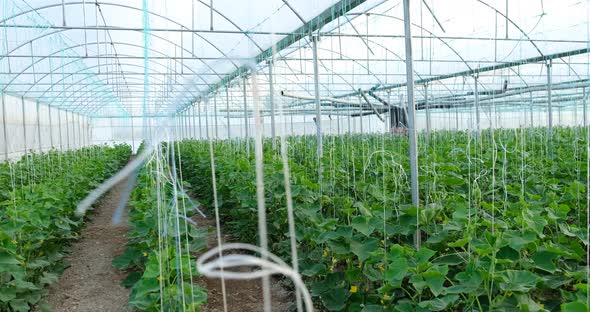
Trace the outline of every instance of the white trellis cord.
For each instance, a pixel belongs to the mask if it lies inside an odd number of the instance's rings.
[[[314,310],[311,296],[299,274],[277,256],[263,249],[253,245],[240,243],[232,243],[216,247],[206,252],[197,259],[197,266],[201,274],[210,278],[221,278],[239,280],[257,279],[266,277],[267,278],[275,274],[281,274],[290,278],[293,282],[296,288],[303,296],[306,311],[310,312]],[[231,268],[238,267],[258,267],[259,269],[245,272],[241,271],[231,271]],[[236,253],[241,250],[244,250],[258,253],[267,260],[250,255]],[[229,254],[214,259],[215,256],[224,253]]]

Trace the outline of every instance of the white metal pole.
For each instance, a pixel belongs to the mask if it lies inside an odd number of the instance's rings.
[[[582,96],[583,104],[583,127],[586,127],[587,125],[587,100],[586,89],[584,86],[583,91],[583,98]]]
[[[272,146],[273,150],[276,149],[276,143],[275,139],[276,133],[275,115],[274,94],[273,68],[274,64],[273,60],[268,62],[269,74],[269,94],[271,121],[271,134]]]
[[[533,103],[533,99],[532,92],[529,93],[530,103],[530,124],[531,128],[534,127],[534,114]]]
[[[213,100],[214,102],[214,108],[213,106],[214,112],[214,131],[216,141],[218,138],[219,140],[218,125],[218,115],[217,98],[217,94],[214,94]]]
[[[226,97],[226,113],[227,131],[227,139],[229,140],[231,137],[230,118],[230,111],[229,101],[230,101],[229,97],[229,93],[228,88],[225,89]]]
[[[314,79],[314,87],[316,110],[316,126],[317,148],[317,154],[318,160],[320,164],[319,169],[319,175],[321,178],[321,161],[323,152],[322,139],[321,113],[321,108],[319,86],[319,73],[318,60],[317,43],[319,38],[316,36],[312,36],[313,61]]]
[[[429,103],[428,88],[428,84],[424,84],[425,100],[426,121],[426,125],[427,139],[429,139],[431,132],[431,119]]]
[[[413,68],[412,45],[411,25],[410,16],[410,0],[403,0],[404,18],[405,41],[406,63],[407,90],[408,102],[408,124],[410,164],[411,176],[411,187],[412,203],[415,207],[419,207],[418,163],[416,130],[415,125],[414,85]],[[416,231],[414,239],[416,248],[419,249],[421,245],[421,236],[418,218],[417,217]]]
[[[69,128],[69,120],[68,116],[69,112],[67,111],[65,112],[66,124],[66,147],[68,151],[70,149],[70,145]],[[111,120],[112,122],[112,119]],[[112,127],[111,128],[112,130]]]
[[[77,118],[78,134],[78,148],[81,148],[82,146],[82,136],[81,125],[80,118],[81,118],[80,114],[77,114]]]
[[[244,125],[245,135],[247,154],[249,158],[250,153],[250,149],[249,130],[249,121],[247,109],[247,89],[246,80],[244,76],[243,81],[243,95],[244,121]]]
[[[39,102],[40,101],[36,101],[36,105],[37,129],[37,136],[39,153],[42,153],[41,133],[40,123]]]
[[[24,144],[24,154],[27,155],[27,148],[28,150],[27,143],[27,139],[26,122],[25,103],[24,97],[21,97],[22,111],[22,120]]]
[[[5,161],[8,161],[8,146],[9,146],[7,133],[6,116],[5,99],[5,95],[2,91],[1,95],[2,113],[3,137],[4,141],[4,157]]]
[[[478,75],[474,76],[474,99],[476,114],[476,118],[477,136],[478,140],[481,136],[480,119],[480,118],[479,95],[478,90]]]
[[[547,71],[547,91],[548,99],[547,97],[548,103],[548,133],[549,139],[551,139],[553,130],[553,124],[552,103],[552,71],[551,73],[552,67],[552,60],[550,60],[546,63]]]
[[[201,109],[203,105],[202,102],[198,102],[200,103],[197,103],[198,122],[199,134],[199,139],[201,139],[203,138],[202,133],[202,122]]]
[[[60,152],[63,152],[63,148],[62,133],[62,124],[61,113],[61,109],[58,109],[58,135]]]
[[[54,148],[53,135],[52,115],[51,111],[52,113],[51,105],[48,105],[48,109],[49,127],[50,147],[52,149]]]
[[[131,115],[130,121],[131,129],[131,133],[132,149],[132,154],[135,150],[135,144],[134,129],[134,125],[133,118]]]

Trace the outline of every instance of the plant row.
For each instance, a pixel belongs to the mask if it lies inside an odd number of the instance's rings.
[[[289,138],[288,145],[300,269],[319,307],[333,311],[557,311],[588,311],[586,250],[588,246],[586,192],[587,157],[585,132],[580,129],[561,128],[554,131],[553,137],[547,138],[543,129],[501,130],[484,132],[481,137],[469,132],[441,132],[420,139],[419,159],[420,205],[416,208],[411,201],[408,147],[407,138],[376,135],[325,137],[323,158],[318,162],[314,137]],[[214,147],[219,204],[224,230],[240,241],[258,244],[257,213],[254,154],[244,142],[216,141]],[[270,141],[264,143],[264,180],[270,250],[288,261],[290,254],[282,161]],[[211,173],[208,142],[185,141],[180,144],[183,171],[195,191],[210,205],[212,198]],[[422,240],[420,248],[415,247],[416,235]]]
[[[68,152],[60,156],[52,152],[48,155],[38,155],[22,161],[31,161],[34,165],[60,157],[63,167],[68,170],[57,169],[33,183],[29,180],[19,188],[15,188],[8,192],[7,199],[1,202],[0,213],[0,311],[29,311],[31,307],[39,303],[47,291],[44,287],[58,280],[59,275],[65,268],[63,260],[65,246],[77,238],[84,219],[76,217],[74,213],[77,203],[104,180],[122,167],[126,162],[131,152],[130,147],[126,145],[119,145],[114,147],[98,146]],[[35,170],[32,165],[24,171]]]
[[[154,155],[139,172],[136,184],[131,196],[129,216],[129,224],[131,228],[127,235],[130,239],[124,253],[113,260],[113,266],[128,273],[123,285],[131,289],[129,306],[140,311],[198,311],[200,306],[207,301],[206,291],[197,285],[196,279],[199,275],[195,266],[196,262],[194,253],[203,249],[206,244],[205,232],[197,228],[190,218],[196,211],[190,199],[182,190],[182,185],[173,183],[172,156],[170,148],[165,144],[155,150]]]

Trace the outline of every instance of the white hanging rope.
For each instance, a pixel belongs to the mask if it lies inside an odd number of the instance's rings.
[[[197,265],[201,274],[211,278],[218,278],[223,277],[227,279],[244,280],[263,278],[268,278],[272,275],[277,274],[281,274],[290,278],[293,282],[297,290],[303,295],[306,311],[313,312],[313,305],[310,294],[301,278],[299,274],[277,256],[259,247],[248,244],[238,243],[225,244],[223,247],[218,246],[206,252],[197,259]],[[244,272],[227,270],[235,267],[256,267],[260,269]],[[237,253],[241,250],[245,250],[260,254],[264,259],[249,255]],[[224,254],[229,254],[218,258],[214,259],[215,255]]]

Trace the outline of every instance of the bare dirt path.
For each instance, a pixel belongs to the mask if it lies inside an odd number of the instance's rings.
[[[55,312],[109,312],[132,311],[127,308],[129,290],[120,285],[121,280],[125,278],[125,273],[116,269],[111,265],[111,261],[123,252],[127,241],[125,234],[128,230],[125,217],[119,225],[113,225],[111,221],[112,216],[126,187],[127,179],[114,186],[96,205],[93,212],[82,231],[81,238],[71,246],[70,253],[66,260],[71,266],[65,270],[59,281],[50,287],[46,300],[53,308]]]
[[[226,288],[228,312],[254,312],[263,311],[262,288],[262,283],[259,278],[258,280],[226,280],[225,283]],[[220,279],[212,279],[204,277],[200,277],[198,283],[206,289],[208,297],[207,302],[201,309],[202,312],[223,312],[223,300],[221,283]],[[281,286],[281,281],[277,278],[272,278],[271,282],[272,312],[284,312],[289,311],[289,306],[294,300],[294,296]],[[214,248],[217,244],[217,238],[215,230],[215,222],[214,213],[211,209],[206,211],[207,219],[200,217],[195,217],[195,220],[201,229],[208,229],[207,245],[208,249]],[[233,242],[230,235],[222,233],[222,243]]]

